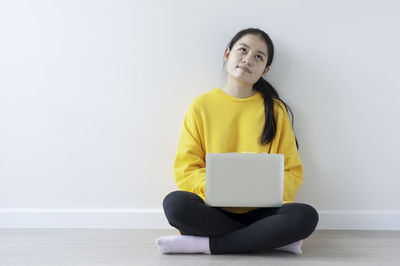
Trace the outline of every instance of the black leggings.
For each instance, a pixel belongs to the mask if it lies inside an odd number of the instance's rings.
[[[169,224],[177,229],[184,235],[207,236],[209,240],[211,254],[215,254],[249,252],[259,252],[283,246],[299,240],[307,238],[316,228],[319,218],[317,211],[310,205],[303,203],[285,203],[282,207],[260,208],[241,214],[233,213],[225,211],[217,207],[208,206],[201,197],[194,193],[185,191],[178,190],[170,193],[163,199],[163,208]]]

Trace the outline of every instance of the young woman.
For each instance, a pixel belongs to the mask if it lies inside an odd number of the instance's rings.
[[[264,251],[272,249],[286,251],[297,254],[301,254],[302,239],[307,238],[316,228],[319,218],[317,211],[309,204],[293,202],[296,194],[303,181],[303,167],[298,152],[298,144],[287,111],[287,106],[275,90],[262,76],[268,72],[273,59],[274,50],[272,41],[264,31],[254,28],[248,28],[237,33],[232,39],[225,50],[224,57],[228,78],[223,87],[211,90],[195,98],[186,112],[174,163],[174,177],[179,190],[170,193],[163,199],[163,208],[169,224],[178,229],[180,235],[163,236],[156,239],[156,243],[161,253],[198,253],[213,254],[255,252]],[[284,154],[284,191],[282,207],[265,208],[237,207],[211,207],[205,204],[205,153],[243,152],[244,151],[276,153]]]

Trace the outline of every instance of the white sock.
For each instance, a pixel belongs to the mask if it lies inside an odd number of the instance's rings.
[[[161,253],[200,253],[211,254],[209,244],[209,237],[204,237],[188,235],[171,235],[169,236],[163,236],[156,239],[156,243]],[[276,248],[273,250],[285,251],[296,254],[302,254],[301,246],[302,244],[302,240],[299,240],[284,246]]]
[[[200,253],[211,254],[209,244],[209,237],[196,236],[190,235],[171,235],[169,236],[163,236],[156,239],[156,243],[161,253]]]
[[[274,248],[274,250],[278,250],[290,252],[296,254],[302,254],[301,246],[302,244],[302,240],[300,240],[295,242],[294,242],[284,246],[278,248]]]

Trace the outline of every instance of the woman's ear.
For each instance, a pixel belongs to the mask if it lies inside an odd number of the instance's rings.
[[[226,63],[228,59],[230,53],[229,48],[226,48],[225,52],[224,53],[224,59]]]
[[[269,66],[267,67],[266,68],[263,73],[262,76],[263,76],[269,71],[270,67]]]

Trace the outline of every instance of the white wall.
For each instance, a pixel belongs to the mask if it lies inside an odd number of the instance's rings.
[[[162,200],[167,193],[177,189],[174,182],[172,167],[180,130],[186,109],[193,98],[223,84],[222,66],[224,49],[236,32],[246,27],[259,27],[269,34],[275,44],[275,58],[266,77],[294,111],[294,124],[304,168],[304,182],[295,200],[312,204],[320,213],[319,229],[400,229],[398,152],[399,144],[398,104],[400,83],[398,78],[400,37],[397,32],[399,4],[394,1],[198,1],[77,1],[0,1],[0,227],[170,227],[162,212]]]

